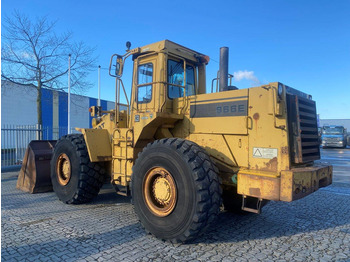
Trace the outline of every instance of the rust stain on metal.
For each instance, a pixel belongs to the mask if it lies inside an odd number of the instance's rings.
[[[259,113],[255,113],[253,116],[253,118],[255,122],[255,129],[257,133],[258,130],[258,123],[259,117],[260,119]]]
[[[249,188],[249,194],[252,195],[257,196],[257,197],[261,196],[260,188]]]
[[[237,177],[238,185],[237,192],[240,194],[271,200],[279,200],[280,194],[279,196],[280,188],[280,179],[273,177],[259,176],[250,174],[238,173],[238,179]]]
[[[281,153],[284,154],[288,154],[288,146],[283,147],[281,149]]]
[[[315,166],[313,167],[309,167],[292,169],[288,171],[282,171],[281,178],[281,200],[290,202],[304,197],[316,191],[321,187],[331,184],[331,175],[330,170],[328,166]]]
[[[277,166],[278,162],[277,161],[277,157],[272,158],[267,164],[267,167],[271,170],[277,171],[275,170],[277,170]]]
[[[269,162],[265,163],[265,167],[259,168],[260,170],[267,171],[277,171],[277,167],[278,163],[277,161],[277,157],[273,157],[275,158],[272,158]]]

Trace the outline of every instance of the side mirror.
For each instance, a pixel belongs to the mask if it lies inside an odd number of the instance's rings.
[[[122,76],[123,72],[124,61],[122,56],[115,54],[111,57],[109,69],[109,75],[120,78]],[[114,71],[113,69],[112,71],[112,67],[115,67]]]

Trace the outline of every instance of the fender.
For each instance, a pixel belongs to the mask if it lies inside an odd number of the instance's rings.
[[[81,129],[78,131],[81,131],[84,136],[84,138],[88,151],[89,157],[91,162],[110,161],[112,160],[112,145],[111,138],[107,130],[105,129]]]

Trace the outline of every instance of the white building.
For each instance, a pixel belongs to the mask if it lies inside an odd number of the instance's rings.
[[[347,128],[347,131],[350,132],[350,119],[320,119],[320,127],[324,126],[325,125],[335,125],[344,126],[344,128]]]
[[[2,100],[1,107],[1,124],[2,128],[9,126],[18,126],[37,125],[37,105],[36,101],[37,97],[37,91],[35,87],[25,87],[7,82],[8,81],[2,81],[1,90],[1,96]],[[41,103],[43,128],[48,131],[43,133],[44,139],[57,139],[61,136],[67,133],[68,121],[68,94],[64,92],[51,90],[42,88],[42,99]],[[85,96],[71,94],[71,126],[74,130],[75,127],[86,128],[91,127],[91,121],[92,119],[88,110],[92,106],[97,105],[97,99]],[[114,108],[114,102],[103,100],[101,100],[101,105],[103,110],[110,110]]]

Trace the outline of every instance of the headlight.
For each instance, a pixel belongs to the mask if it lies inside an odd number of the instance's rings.
[[[283,86],[284,85],[280,84],[278,86],[278,95],[281,99],[282,98],[283,90]]]

